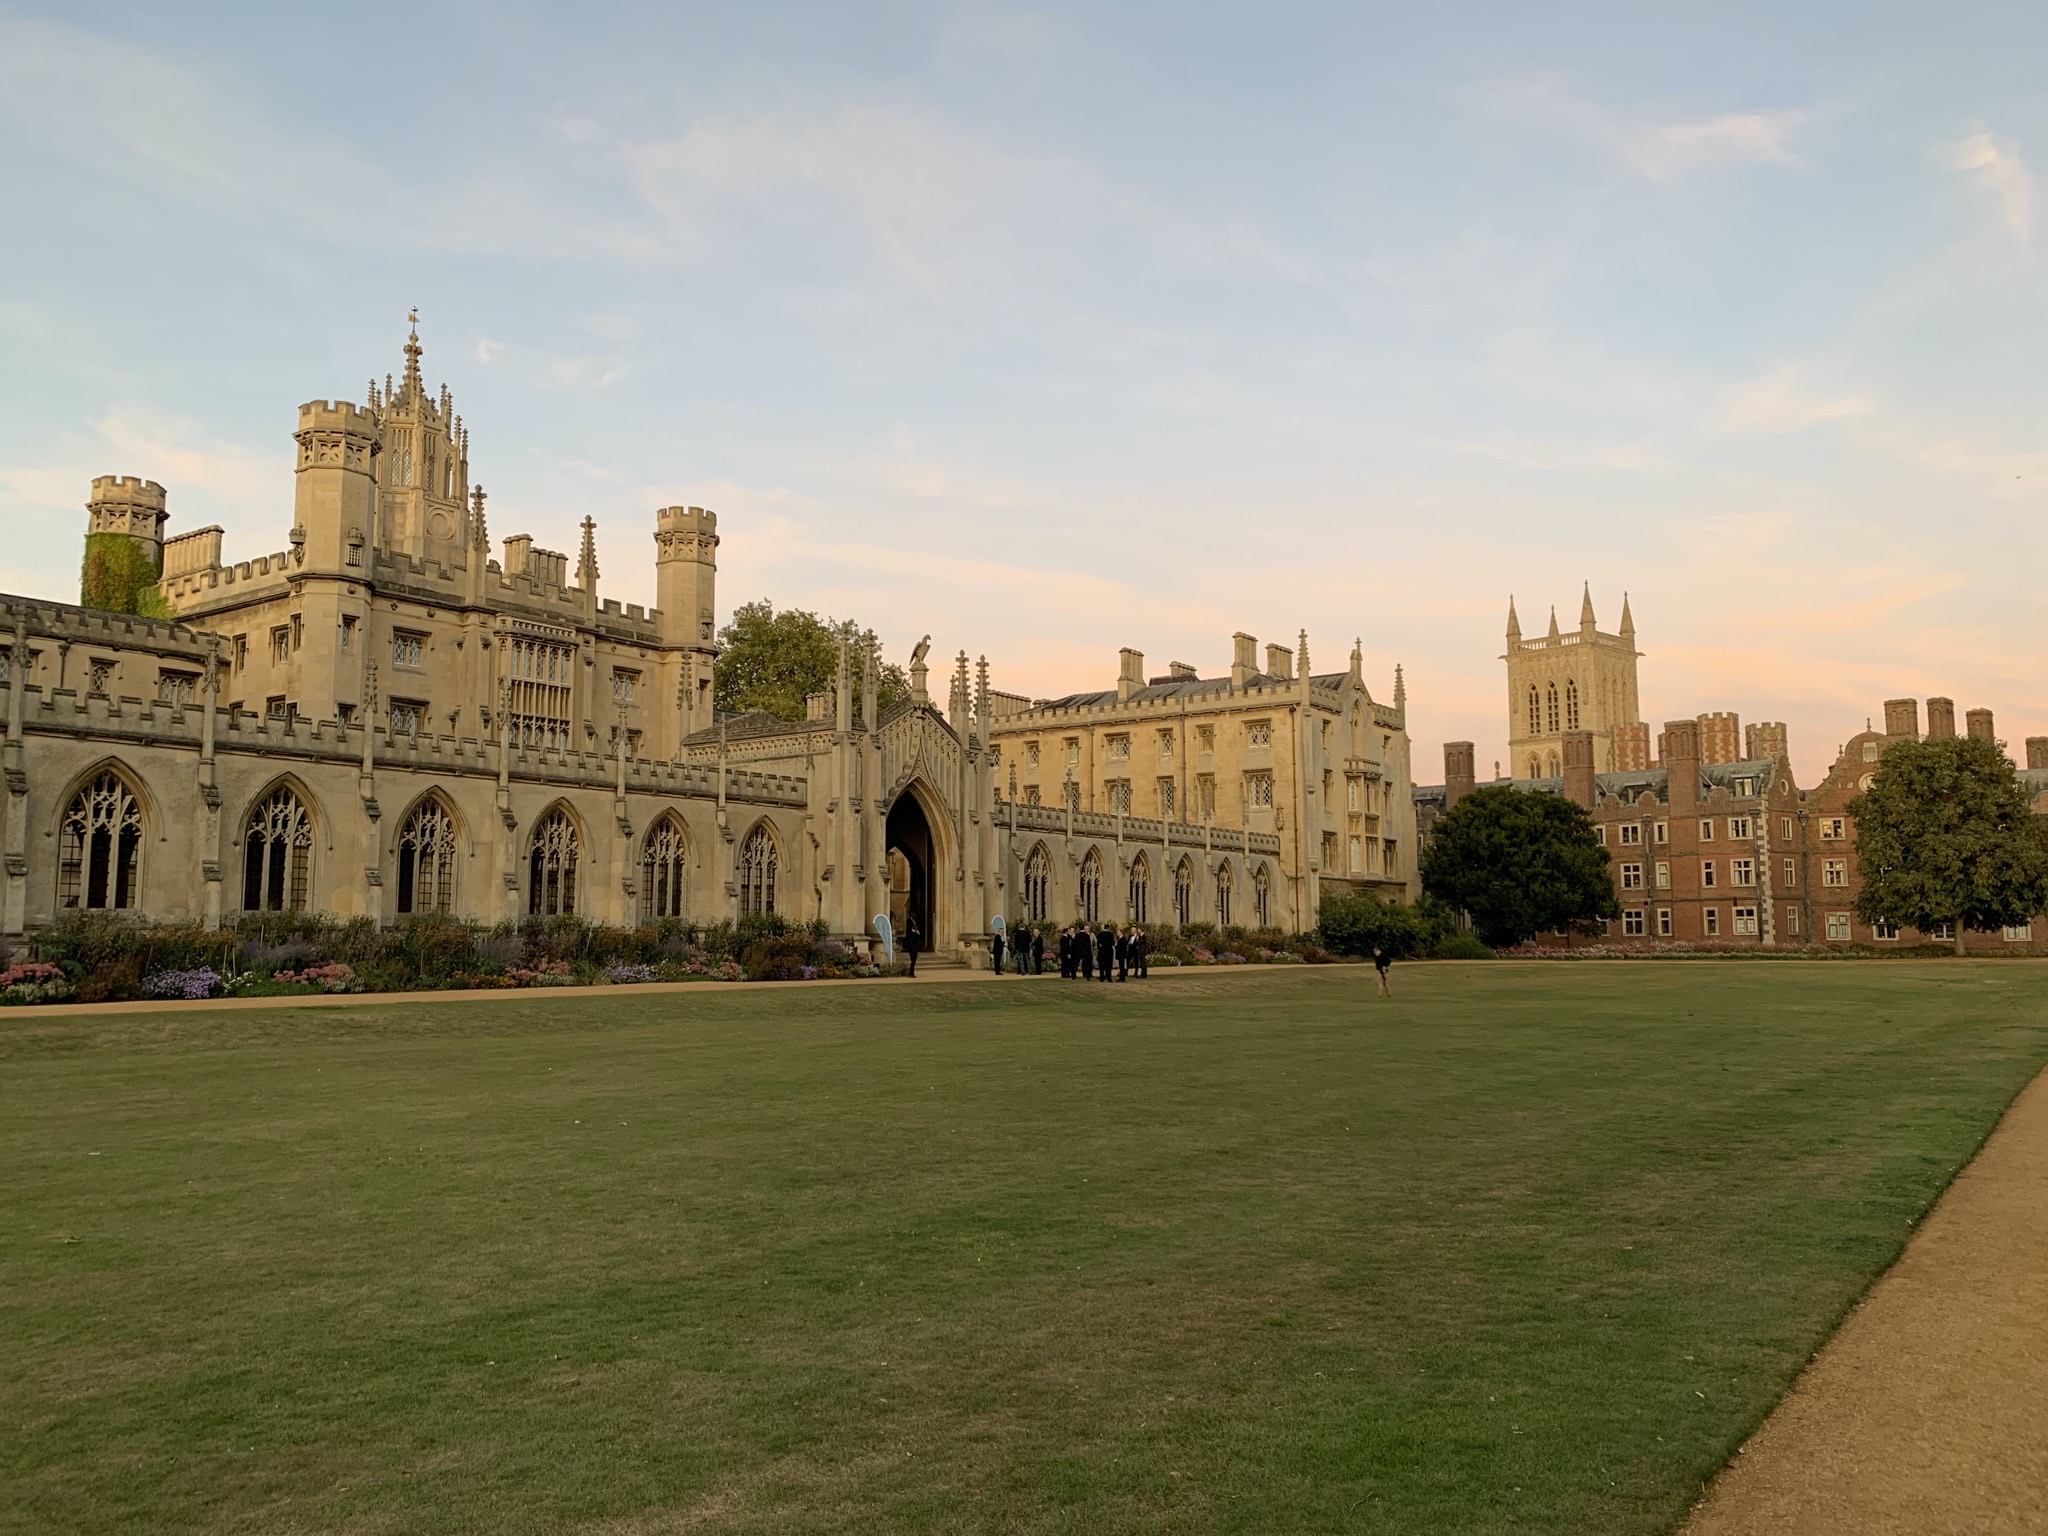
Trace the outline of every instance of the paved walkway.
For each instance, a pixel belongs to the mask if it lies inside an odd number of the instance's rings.
[[[2048,1072],[2021,1094],[1979,1156],[1962,1172],[1907,1247],[1697,1507],[1680,1536],[1837,1536],[1984,1536],[1988,1533],[2048,1532]]]

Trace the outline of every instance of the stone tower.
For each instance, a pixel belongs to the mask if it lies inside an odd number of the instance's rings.
[[[1579,623],[1575,631],[1561,631],[1553,608],[1546,636],[1524,639],[1512,598],[1508,618],[1506,655],[1511,776],[1518,779],[1563,777],[1566,733],[1583,731],[1591,735],[1593,771],[1606,773],[1617,768],[1616,733],[1641,724],[1638,695],[1636,634],[1626,596],[1617,633],[1599,631],[1588,586],[1583,593]]]
[[[80,598],[83,606],[118,612],[136,613],[142,590],[155,584],[162,572],[164,527],[167,518],[165,489],[161,484],[131,476],[97,476],[92,483]]]
[[[717,518],[714,512],[696,507],[670,506],[657,510],[657,606],[662,613],[664,641],[715,655],[715,597]]]
[[[315,572],[364,578],[370,565],[366,547],[373,535],[377,503],[377,471],[380,441],[377,416],[352,402],[320,400],[301,405],[294,437],[297,448],[292,542],[303,563]]]
[[[420,367],[422,352],[415,323],[404,345],[404,374],[395,384],[388,375],[381,393],[373,381],[369,397],[380,431],[379,522],[374,541],[392,552],[457,568],[467,565],[471,541],[465,537],[469,496],[469,440],[446,385],[433,394],[425,390]]]

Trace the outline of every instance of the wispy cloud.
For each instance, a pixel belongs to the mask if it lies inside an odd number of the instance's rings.
[[[1874,409],[1875,401],[1868,393],[1833,391],[1816,386],[1798,364],[1786,364],[1729,391],[1717,423],[1722,430],[1741,433],[1782,434],[1797,432],[1820,423],[1865,415]]]
[[[1753,110],[1724,113],[1702,118],[1657,119],[1620,113],[1576,93],[1554,79],[1539,77],[1490,86],[1483,99],[1515,116],[1551,124],[1595,146],[1637,174],[1652,181],[1670,181],[1699,168],[1719,164],[1797,164],[1794,138],[1807,114],[1797,110]]]
[[[1955,150],[1953,167],[1972,179],[1996,199],[2007,231],[2023,243],[2031,243],[2032,229],[2033,176],[2016,145],[1985,130],[1967,137]]]
[[[617,353],[568,355],[514,345],[486,337],[477,339],[473,350],[479,363],[503,371],[535,388],[551,390],[602,390],[629,376],[631,360]]]

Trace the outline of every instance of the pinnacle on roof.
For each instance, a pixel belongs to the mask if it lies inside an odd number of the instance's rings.
[[[1619,633],[1622,637],[1632,640],[1635,632],[1628,596],[1625,591],[1624,598],[1624,604],[1620,620]]]
[[[1405,708],[1405,682],[1403,668],[1398,662],[1395,670],[1393,703],[1397,709]]]
[[[1559,638],[1560,632],[1554,605],[1551,605],[1548,634],[1550,639],[1555,640]]]
[[[1590,631],[1596,628],[1596,619],[1590,596],[1590,586],[1589,582],[1584,585],[1582,593],[1582,605],[1580,619],[1580,627],[1584,630]]]
[[[599,574],[595,546],[594,519],[587,514],[582,525],[582,540],[577,572],[578,584],[586,591],[590,591]]]
[[[416,400],[424,393],[419,364],[422,352],[417,332],[418,317],[416,307],[410,311],[408,318],[411,329],[403,350],[406,361],[403,381],[404,399]]]
[[[1514,599],[1511,593],[1510,599],[1506,633],[1510,640],[1518,642],[1521,637],[1521,632]]]

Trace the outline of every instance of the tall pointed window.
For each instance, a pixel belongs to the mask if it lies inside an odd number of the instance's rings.
[[[739,881],[740,911],[742,916],[773,914],[776,909],[777,848],[766,825],[754,827],[743,845],[740,860]]]
[[[402,914],[449,914],[453,908],[453,892],[456,861],[456,829],[452,813],[438,797],[430,797],[414,809],[401,832],[398,847],[397,911]]]
[[[1079,916],[1085,922],[1093,923],[1100,920],[1100,892],[1102,873],[1102,862],[1099,851],[1091,847],[1080,867],[1078,898]]]
[[[1268,865],[1260,864],[1254,872],[1253,885],[1254,916],[1256,925],[1261,928],[1274,927],[1271,906],[1271,883]]]
[[[1568,679],[1566,686],[1565,703],[1565,720],[1567,729],[1576,730],[1580,728],[1580,708],[1579,693],[1575,680]]]
[[[59,867],[59,905],[65,908],[128,910],[135,906],[141,827],[140,805],[126,783],[112,771],[101,772],[78,791],[62,822]]]
[[[1179,925],[1185,926],[1193,920],[1193,910],[1195,883],[1192,862],[1184,856],[1174,869],[1173,896],[1174,921]]]
[[[1048,918],[1051,860],[1043,844],[1035,847],[1026,862],[1024,872],[1023,899],[1023,916],[1027,922],[1043,922]]]
[[[1542,734],[1539,691],[1533,683],[1528,688],[1527,707],[1528,734],[1532,736]]]
[[[1547,719],[1548,733],[1555,734],[1560,730],[1560,718],[1558,692],[1554,682],[1547,686]]]
[[[683,829],[672,814],[658,821],[648,834],[644,844],[641,874],[642,913],[645,921],[681,918],[684,914],[684,879],[687,842]]]
[[[539,916],[569,915],[576,911],[577,877],[580,848],[575,825],[565,810],[558,806],[544,815],[534,829],[529,856],[529,914]]]
[[[1228,926],[1232,923],[1232,906],[1234,879],[1231,865],[1227,861],[1218,868],[1215,877],[1215,920],[1219,927]]]
[[[251,911],[299,911],[306,910],[313,839],[309,814],[300,798],[287,786],[280,785],[256,805],[245,828],[244,909]]]
[[[1149,898],[1150,868],[1148,859],[1141,853],[1133,862],[1128,883],[1128,917],[1131,922],[1142,923],[1149,921]]]

